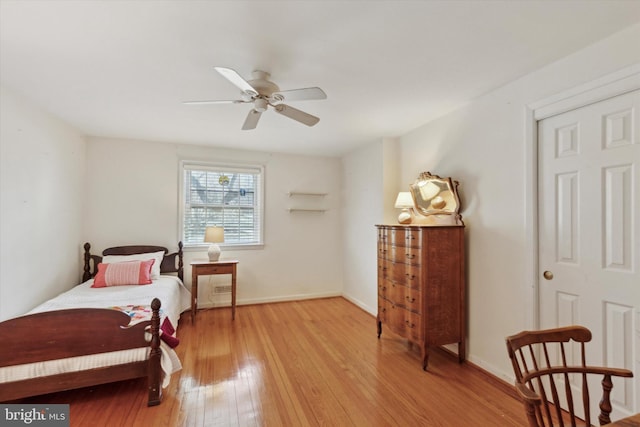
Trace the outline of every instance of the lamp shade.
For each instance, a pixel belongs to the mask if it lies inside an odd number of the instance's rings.
[[[224,228],[217,226],[210,226],[206,227],[204,241],[210,243],[219,243],[224,242]]]
[[[395,208],[412,208],[414,205],[413,199],[410,192],[399,192],[395,203]]]

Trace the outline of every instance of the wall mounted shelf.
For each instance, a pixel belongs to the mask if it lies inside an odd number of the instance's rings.
[[[293,192],[289,192],[286,194],[290,197],[299,196],[310,196],[323,197],[327,195],[327,193],[306,192],[299,192],[291,191]]]
[[[311,212],[322,213],[326,211],[326,209],[315,209],[295,208],[290,208],[286,210],[290,213],[293,212]]]
[[[301,191],[291,191],[287,193],[289,198],[297,197],[298,201],[302,202],[301,205],[307,207],[290,207],[286,209],[290,213],[295,212],[318,213],[322,213],[326,211],[324,207],[324,198],[328,193]]]

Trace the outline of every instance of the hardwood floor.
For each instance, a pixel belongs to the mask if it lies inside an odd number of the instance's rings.
[[[176,348],[183,364],[183,370],[173,375],[160,406],[146,408],[145,380],[134,380],[32,398],[24,401],[35,403],[70,403],[72,426],[367,426],[525,426],[523,405],[480,371],[467,363],[460,365],[455,358],[442,351],[433,351],[429,361],[429,372],[422,371],[418,348],[410,349],[406,342],[384,329],[381,338],[377,340],[375,318],[342,298],[324,299],[238,307],[235,321],[231,321],[230,309],[200,310],[195,327],[187,314],[183,315],[178,331],[181,344]]]

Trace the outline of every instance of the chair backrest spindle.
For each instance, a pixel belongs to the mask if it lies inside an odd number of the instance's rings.
[[[599,418],[601,425],[611,422],[609,416],[612,410],[610,395],[612,387],[611,376],[626,377],[633,377],[631,370],[591,366],[586,365],[586,342],[591,341],[591,331],[581,326],[565,327],[538,331],[525,331],[507,338],[507,347],[516,378],[515,385],[518,392],[525,405],[525,410],[530,427],[563,426],[567,424],[575,427],[582,417],[587,425],[591,425],[590,400],[588,379],[590,375],[603,376]],[[574,394],[582,395],[582,405],[574,401]]]

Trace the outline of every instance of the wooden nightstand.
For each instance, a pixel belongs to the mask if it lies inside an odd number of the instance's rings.
[[[230,274],[232,277],[232,319],[235,319],[236,295],[236,267],[239,261],[237,260],[221,260],[213,262],[206,260],[195,260],[190,263],[192,270],[192,278],[191,301],[192,321],[195,322],[197,307],[198,283],[198,275],[207,275]]]

